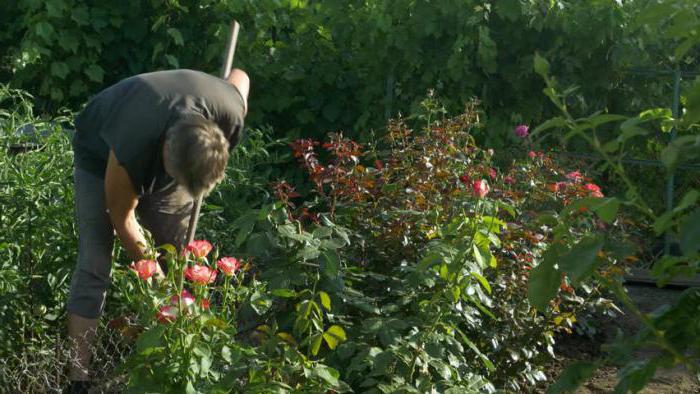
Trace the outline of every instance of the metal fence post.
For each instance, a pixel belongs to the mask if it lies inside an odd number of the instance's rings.
[[[677,67],[674,73],[674,93],[672,107],[672,115],[675,120],[679,119],[680,115],[679,111],[680,101],[680,87],[681,73],[679,68]],[[673,170],[668,177],[666,185],[666,209],[668,213],[673,210],[673,203],[675,183],[675,170]],[[671,246],[671,236],[670,232],[665,233],[664,248],[664,252],[666,255],[670,254]],[[675,125],[671,131],[670,142],[671,144],[675,140],[677,132]]]

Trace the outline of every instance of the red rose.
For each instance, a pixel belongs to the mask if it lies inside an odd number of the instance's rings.
[[[485,180],[481,179],[482,180],[474,180],[472,184],[473,193],[480,198],[481,198],[485,197],[488,193],[489,192],[489,188],[488,184]]]

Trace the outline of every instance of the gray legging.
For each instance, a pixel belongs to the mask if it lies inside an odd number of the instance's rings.
[[[75,211],[79,235],[77,265],[72,278],[67,308],[69,312],[90,319],[99,318],[105,305],[106,292],[111,282],[112,251],[114,238],[114,232],[104,204],[104,179],[80,168],[74,169]],[[182,188],[174,185],[162,191],[140,197],[137,209],[138,219],[141,225],[150,231],[157,246],[168,243],[181,247],[185,237],[193,201],[190,195]]]

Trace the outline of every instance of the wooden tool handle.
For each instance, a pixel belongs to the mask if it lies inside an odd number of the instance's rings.
[[[237,21],[233,20],[231,24],[230,29],[230,33],[225,54],[223,65],[221,72],[221,78],[227,79],[230,73],[235,52],[240,26]],[[193,206],[189,222],[185,246],[194,240],[195,233],[203,199],[203,195],[199,195],[196,199]]]

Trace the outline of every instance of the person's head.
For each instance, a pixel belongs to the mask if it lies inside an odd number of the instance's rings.
[[[167,130],[164,145],[164,166],[167,173],[174,178],[177,183],[181,185],[194,197],[208,194],[214,186],[224,178],[229,152],[229,143],[217,124],[200,116],[189,116],[181,119]]]

